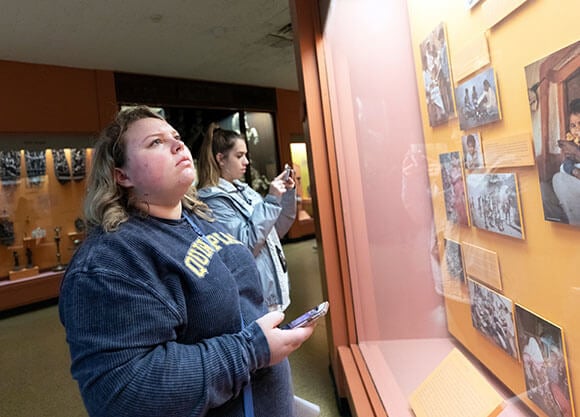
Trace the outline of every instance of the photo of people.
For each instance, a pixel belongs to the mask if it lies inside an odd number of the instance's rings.
[[[470,134],[462,136],[462,146],[463,150],[464,162],[465,169],[471,170],[475,169],[479,169],[484,167],[482,147],[479,133],[470,133]]]
[[[446,213],[447,220],[453,223],[463,225],[469,225],[465,193],[465,186],[461,161],[459,152],[452,152],[439,155],[441,170],[442,182]]]
[[[497,121],[501,119],[501,114],[498,94],[496,80],[493,68],[489,68],[464,82],[458,85],[455,90],[455,98],[457,103],[459,120],[461,130],[465,130]]]
[[[527,397],[550,417],[574,417],[574,412],[570,382],[562,331],[559,327],[545,320],[516,303],[515,312],[517,333],[524,373]]]
[[[475,329],[476,329],[511,356],[518,360],[518,354],[513,313],[513,304],[511,300],[504,296],[471,279],[468,279],[468,285],[472,323]]]
[[[444,239],[444,247],[445,259],[448,273],[450,277],[460,282],[464,282],[465,278],[461,250],[461,246],[458,242],[448,239]]]
[[[444,24],[440,23],[420,45],[422,68],[425,89],[427,109],[428,113],[430,126],[435,126],[444,123],[455,116],[455,109],[453,101],[453,95],[452,82],[447,43],[446,32]]]
[[[580,41],[577,42],[555,52],[525,67],[525,72],[529,99],[536,164],[538,168],[543,210],[545,220],[580,226]]]
[[[497,174],[468,174],[466,180],[470,214],[472,225],[479,228],[520,239],[524,239],[524,232],[521,217],[517,184],[515,173],[499,173]]]

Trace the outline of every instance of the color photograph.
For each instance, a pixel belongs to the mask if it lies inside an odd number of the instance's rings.
[[[518,354],[513,313],[513,302],[506,297],[471,279],[468,279],[468,283],[472,323],[475,328],[495,344],[515,359],[518,359]]]
[[[493,68],[490,68],[458,85],[455,90],[455,99],[457,104],[460,127],[461,130],[465,130],[495,122],[501,119],[501,112],[495,74]]]
[[[482,147],[480,135],[479,133],[470,133],[470,134],[462,136],[462,143],[463,153],[464,167],[468,170],[479,169],[484,167],[484,163]]]
[[[435,126],[446,122],[450,119],[455,117],[455,109],[453,101],[453,85],[450,66],[445,25],[441,22],[420,45],[422,69],[426,98],[427,109],[428,113],[430,126]]]
[[[525,71],[531,117],[536,164],[538,168],[543,210],[545,220],[579,226],[580,222],[580,40],[573,44],[557,51],[525,67]]]
[[[571,391],[570,380],[562,329],[516,303],[515,312],[517,333],[524,373],[527,397],[540,408],[550,417],[571,417],[575,416]]]
[[[452,152],[439,155],[441,170],[442,181],[447,220],[456,224],[469,225],[469,221],[467,211],[463,171],[459,152]]]
[[[471,222],[474,227],[517,238],[524,239],[524,231],[521,219],[521,214],[516,176],[513,172],[503,174],[468,174],[466,180]]]

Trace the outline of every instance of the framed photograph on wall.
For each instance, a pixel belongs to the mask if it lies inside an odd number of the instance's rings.
[[[519,346],[524,373],[527,397],[550,417],[575,416],[568,364],[566,351],[564,343],[563,330],[558,326],[546,320],[520,305],[516,304],[515,309],[516,326]]]
[[[482,147],[481,138],[479,133],[469,133],[471,134],[463,135],[462,138],[463,160],[465,169],[469,170],[478,169],[484,168],[484,161]]]
[[[461,160],[459,152],[452,152],[439,155],[441,170],[442,182],[447,220],[453,223],[468,226],[469,222],[467,211],[465,191],[465,185]]]
[[[513,313],[514,308],[512,300],[471,279],[467,280],[468,285],[472,323],[474,327],[491,341],[515,359],[519,358],[517,346],[516,334],[516,330]]]
[[[489,68],[458,85],[455,90],[455,99],[457,104],[460,129],[466,130],[491,123],[501,120],[501,110],[495,74],[493,68]]]
[[[428,116],[430,126],[436,126],[446,122],[450,119],[455,117],[455,108],[453,100],[453,87],[447,43],[446,29],[444,23],[440,23],[420,44],[421,61],[425,92]]]
[[[525,71],[532,124],[532,129],[536,163],[538,169],[544,220],[580,226],[580,118],[580,40],[524,67]]]
[[[466,180],[471,222],[473,226],[493,232],[517,238],[524,239],[524,231],[521,214],[520,198],[515,173],[498,173],[494,174],[468,174]]]
[[[465,275],[464,270],[460,243],[450,239],[444,238],[444,249],[445,259],[447,270],[449,277],[457,281],[461,282],[465,282]]]

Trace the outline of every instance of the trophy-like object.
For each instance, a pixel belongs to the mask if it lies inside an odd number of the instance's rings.
[[[55,235],[54,239],[56,246],[56,250],[57,264],[53,269],[53,271],[61,271],[65,269],[65,267],[61,262],[60,242],[61,238],[60,231],[61,233],[61,227],[57,227],[53,230],[55,231]]]

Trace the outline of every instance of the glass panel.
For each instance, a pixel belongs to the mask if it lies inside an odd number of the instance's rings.
[[[388,415],[410,415],[409,397],[454,347],[461,351],[502,396],[515,398],[507,404],[518,416],[532,413],[514,406],[516,397],[539,416],[575,416],[573,399],[580,394],[580,384],[571,383],[580,373],[580,330],[576,324],[579,307],[577,255],[578,225],[580,151],[572,129],[574,99],[578,99],[578,70],[580,66],[579,28],[573,16],[580,14],[580,2],[568,0],[562,2],[418,0],[400,1],[363,0],[358,2],[327,2],[323,32],[332,122],[335,135],[358,342]],[[451,402],[456,392],[444,392],[451,381],[437,386]],[[567,14],[555,16],[560,8]]]
[[[279,174],[279,167],[276,155],[277,151],[274,127],[273,115],[269,113],[259,112],[244,112],[245,124],[245,130],[248,143],[248,149],[250,160],[251,184],[252,188],[264,195],[268,192],[270,180]]]
[[[313,216],[312,205],[312,199],[310,185],[310,179],[308,167],[307,150],[305,142],[294,142],[290,144],[291,156],[294,171],[295,171],[297,202],[297,220],[299,221],[312,220]]]

